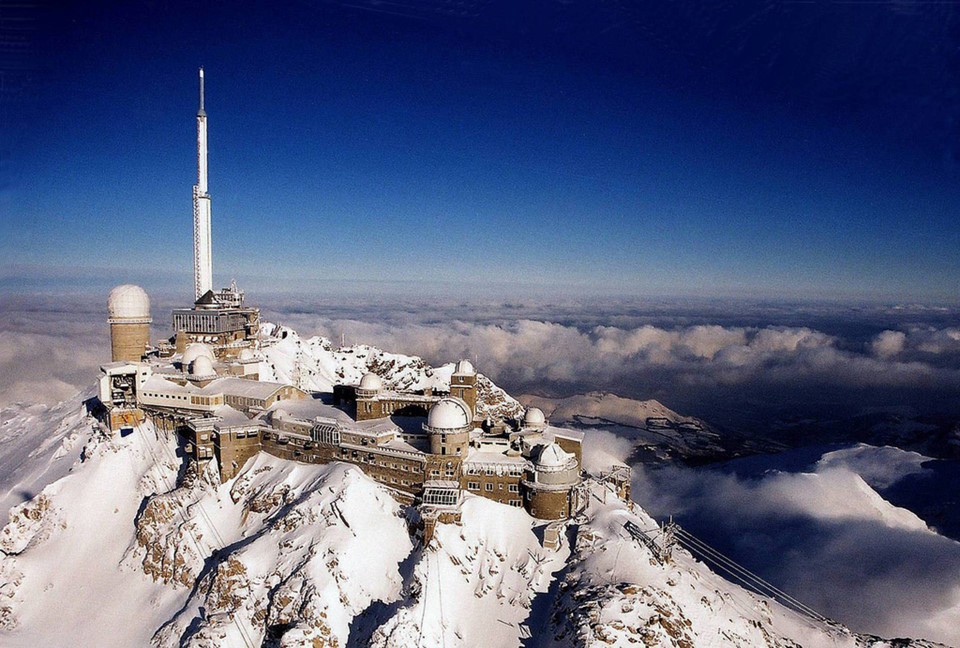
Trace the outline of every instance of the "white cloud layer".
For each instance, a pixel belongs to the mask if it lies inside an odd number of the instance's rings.
[[[920,637],[960,646],[960,544],[933,532],[912,512],[891,505],[866,483],[870,479],[889,484],[920,469],[915,453],[862,447],[859,451],[826,454],[811,473],[768,471],[753,479],[713,470],[672,467],[656,470],[635,467],[634,498],[656,516],[676,515],[681,524],[808,605],[861,631],[892,637]]]
[[[779,399],[810,400],[809,391],[839,402],[848,401],[837,390],[883,390],[900,395],[908,390],[960,393],[960,329],[913,324],[872,334],[864,341],[806,326],[775,324],[738,325],[733,305],[724,310],[715,305],[707,313],[724,323],[688,323],[690,314],[661,317],[657,323],[639,323],[649,318],[618,304],[629,316],[596,305],[426,304],[416,302],[392,304],[389,311],[374,303],[333,307],[318,303],[263,313],[266,319],[279,319],[305,335],[321,334],[337,342],[344,333],[348,343],[368,343],[392,351],[419,355],[435,365],[462,357],[478,360],[480,370],[511,391],[562,395],[603,389],[634,398],[655,398],[680,411],[709,418],[712,412],[699,405],[713,398],[749,397],[753,393],[767,403]],[[108,358],[108,332],[102,300],[0,297],[0,405],[17,400],[57,400],[88,384],[98,364]],[[166,334],[164,308],[154,303],[156,336]],[[766,313],[775,322],[793,321],[781,311]],[[808,316],[817,321],[832,321],[816,311]],[[948,402],[924,395],[923,403]],[[745,315],[739,319],[757,320],[759,316]]]

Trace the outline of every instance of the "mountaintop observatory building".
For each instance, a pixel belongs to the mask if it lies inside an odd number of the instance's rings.
[[[249,460],[261,451],[291,461],[310,463],[346,462],[358,466],[403,502],[420,502],[425,539],[432,534],[432,524],[459,520],[459,504],[466,493],[527,510],[535,519],[558,520],[574,516],[586,502],[581,481],[583,433],[550,426],[541,410],[528,408],[523,419],[491,418],[477,372],[468,360],[459,360],[452,369],[449,380],[414,390],[387,385],[370,363],[357,384],[346,384],[341,373],[330,394],[309,393],[288,381],[260,380],[274,357],[260,348],[260,310],[243,305],[244,294],[234,283],[216,293],[212,288],[210,196],[207,189],[207,124],[204,106],[204,80],[201,68],[197,136],[198,179],[193,188],[193,215],[195,302],[191,307],[172,310],[173,337],[157,346],[150,346],[150,301],[144,289],[133,285],[116,286],[108,298],[112,362],[102,366],[98,384],[99,416],[110,429],[127,435],[147,419],[159,430],[177,434],[185,454],[199,467],[215,462],[222,483],[237,476]]]
[[[143,289],[135,285],[126,284],[115,287],[110,293],[108,299],[108,312],[111,337],[111,357],[113,362],[124,361],[139,362],[146,353],[150,345],[150,326],[152,322],[149,297]]]

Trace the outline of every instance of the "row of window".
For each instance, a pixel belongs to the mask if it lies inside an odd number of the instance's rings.
[[[168,401],[188,401],[193,405],[214,406],[223,404],[223,399],[219,396],[193,396],[179,395],[156,393],[144,392],[142,397],[156,398]]]
[[[188,396],[183,396],[164,394],[154,393],[150,393],[144,392],[143,397],[161,398],[169,400],[181,400],[186,401]]]
[[[241,315],[234,314],[210,313],[199,314],[195,313],[173,313],[173,326],[174,330],[190,331],[192,333],[219,333],[242,329],[246,324],[246,319]]]
[[[455,489],[438,489],[432,488],[426,490],[423,497],[424,504],[447,506],[453,506],[457,504],[459,500],[459,491]]]
[[[376,455],[369,453],[365,454],[356,450],[351,451],[343,447],[340,452],[343,459],[352,459],[360,463],[368,463],[372,465],[379,465],[380,467],[417,473],[421,472],[420,466],[416,464],[412,465],[405,463],[400,463],[392,462],[388,464],[384,459],[377,459]]]
[[[389,483],[394,485],[398,484],[398,480],[396,477],[389,477],[382,475],[374,475],[375,479],[384,483]],[[399,483],[404,486],[410,486],[410,481],[406,479],[400,479]]]
[[[481,487],[480,482],[474,481],[468,481],[468,490],[479,491]],[[519,492],[518,484],[508,484],[508,491],[514,493]],[[484,491],[490,492],[494,491],[494,484],[489,482],[484,485]],[[501,483],[497,485],[497,489],[502,491],[504,485]]]
[[[479,466],[472,464],[466,464],[464,467],[464,472],[469,475],[486,475],[491,476],[498,475],[523,476],[523,466],[518,464],[500,465],[489,465]]]

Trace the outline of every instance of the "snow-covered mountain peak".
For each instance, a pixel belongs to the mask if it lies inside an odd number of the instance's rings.
[[[571,521],[545,524],[519,509],[467,494],[457,520],[440,522],[428,544],[423,543],[421,510],[349,464],[302,464],[261,453],[246,463],[236,476],[221,484],[212,463],[201,469],[188,462],[178,437],[145,421],[128,434],[109,434],[91,417],[81,395],[56,407],[0,409],[0,493],[12,507],[10,520],[0,531],[0,642],[4,647],[63,646],[247,647],[252,646],[429,646],[555,647],[736,645],[748,648],[801,646],[885,646],[837,627],[809,622],[720,578],[678,546],[668,563],[628,528],[657,533],[657,525],[639,506],[623,501],[597,481],[586,479],[587,509]],[[340,375],[357,379],[373,366],[393,381],[448,381],[451,365],[432,370],[418,359],[363,347],[336,349],[320,337],[302,341],[291,331],[265,348],[266,363],[280,378],[297,366],[316,385]],[[517,402],[491,385],[487,398],[499,396],[505,409]]]

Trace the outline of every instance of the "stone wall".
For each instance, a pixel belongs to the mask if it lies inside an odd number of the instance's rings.
[[[235,477],[247,460],[256,455],[261,449],[261,443],[258,430],[250,430],[239,433],[243,435],[240,439],[237,432],[220,432],[215,441],[215,447],[216,455],[220,469],[221,483]]]
[[[110,324],[111,334],[111,354],[113,362],[122,361],[139,362],[149,345],[150,335],[150,324],[146,322],[131,323],[113,322]]]
[[[523,502],[520,485],[522,477],[517,475],[480,474],[464,473],[460,479],[461,488],[467,492],[508,505],[521,506]]]
[[[552,520],[563,519],[569,517],[570,511],[570,490],[550,490],[531,488],[526,488],[525,499],[526,507],[532,516],[539,519]]]

